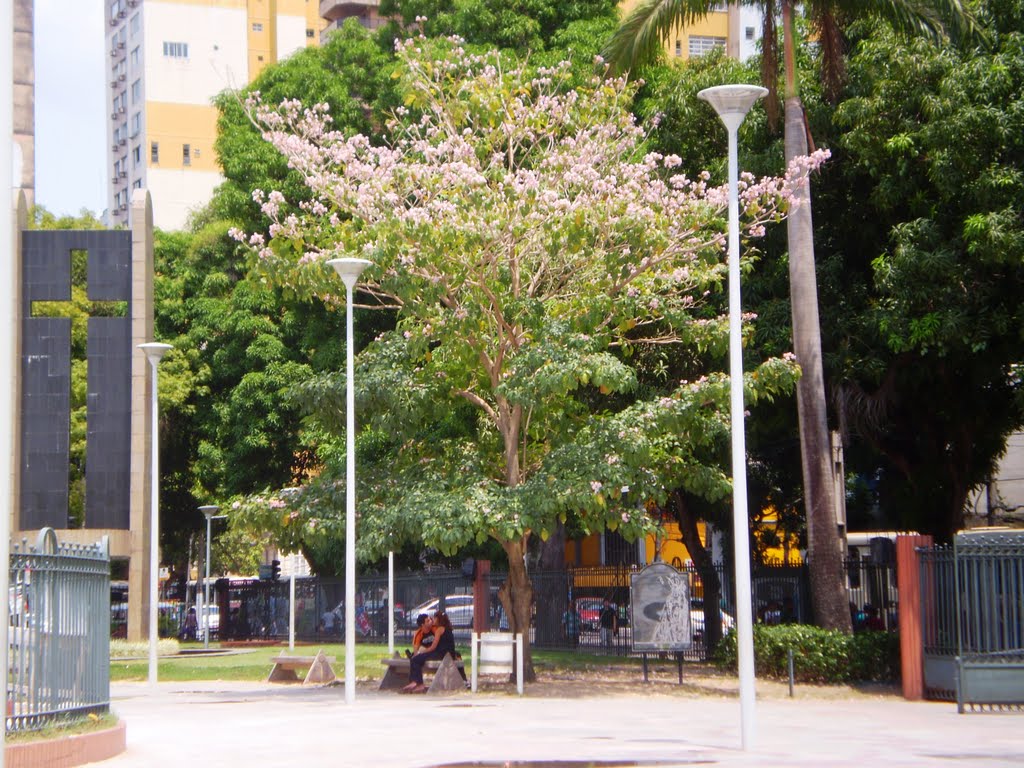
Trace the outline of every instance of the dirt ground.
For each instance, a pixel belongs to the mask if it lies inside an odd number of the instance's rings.
[[[678,679],[678,668],[673,662],[653,661],[649,663],[649,681],[644,683],[642,666],[610,663],[572,671],[537,668],[537,681],[526,688],[529,696],[575,698],[598,695],[697,698],[712,696],[726,698],[737,697],[739,689],[737,676],[720,671],[709,665],[684,664],[682,685]],[[797,683],[794,687],[794,698],[809,700],[845,700],[879,698],[901,698],[900,689],[896,684],[824,685]],[[790,697],[788,681],[757,679],[755,684],[758,698],[781,699]],[[481,680],[480,690],[497,692],[508,691],[508,685]]]

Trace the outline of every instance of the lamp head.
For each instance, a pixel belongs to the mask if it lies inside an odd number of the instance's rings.
[[[206,517],[210,518],[220,509],[218,505],[203,505],[198,508]]]
[[[328,260],[327,264],[334,268],[347,287],[351,289],[354,285],[359,276],[364,269],[372,264],[369,260],[351,257]]]
[[[729,84],[703,89],[698,93],[698,97],[706,101],[712,106],[728,128],[737,128],[755,102],[765,96],[769,91],[765,88],[760,86],[744,84]]]
[[[150,361],[154,363],[158,363],[167,351],[173,349],[173,345],[162,343],[151,342],[138,345],[138,348],[142,350]]]

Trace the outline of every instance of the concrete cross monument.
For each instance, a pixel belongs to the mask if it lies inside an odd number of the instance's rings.
[[[15,396],[18,469],[12,488],[11,538],[30,537],[43,526],[56,529],[61,539],[87,544],[104,535],[109,536],[112,558],[129,561],[128,638],[142,640],[148,604],[146,592],[150,566],[147,548],[151,515],[149,496],[150,415],[147,391],[151,381],[145,358],[135,353],[136,345],[153,340],[152,280],[153,268],[152,212],[148,194],[140,189],[132,202],[132,230],[29,231],[24,198],[20,199],[15,218],[19,296],[17,316],[19,373]],[[87,301],[105,303],[103,310],[88,317],[87,358],[85,499],[80,528],[69,524],[69,492],[71,425],[72,320],[63,314],[60,304],[72,300],[72,265],[84,260]]]

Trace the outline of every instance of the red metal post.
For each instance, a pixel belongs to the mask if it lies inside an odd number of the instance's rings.
[[[924,678],[921,592],[919,558],[915,548],[931,546],[933,542],[932,536],[914,535],[901,535],[896,538],[897,584],[899,596],[899,621],[902,687],[904,697],[909,700],[921,700],[924,696]]]
[[[474,598],[473,631],[479,634],[490,630],[490,581],[489,577],[490,569],[490,560],[475,560],[473,597]]]

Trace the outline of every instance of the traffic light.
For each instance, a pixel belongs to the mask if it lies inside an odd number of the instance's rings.
[[[279,580],[280,575],[281,571],[281,565],[280,560],[276,559],[271,561],[271,579],[275,581]]]

